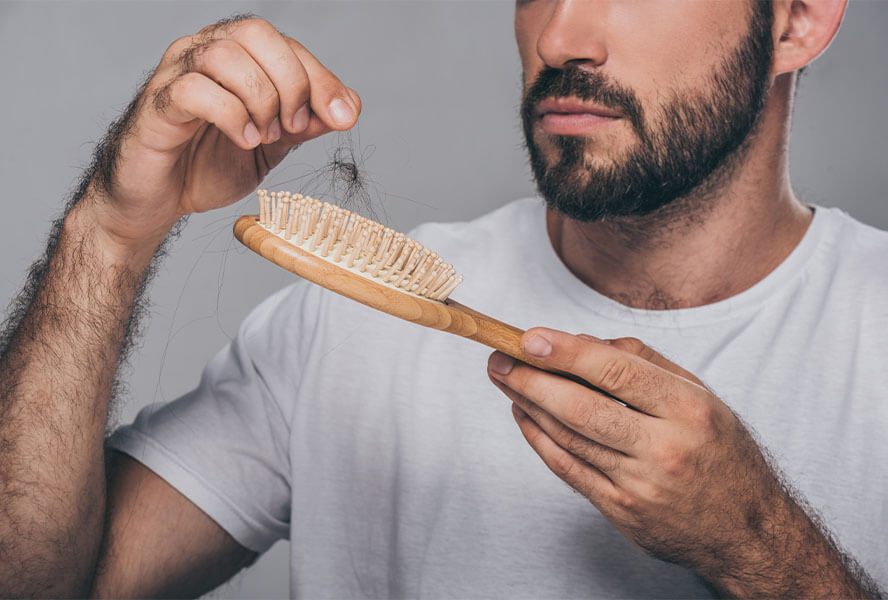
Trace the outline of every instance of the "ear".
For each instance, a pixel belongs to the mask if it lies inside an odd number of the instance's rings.
[[[847,0],[781,0],[774,3],[774,24],[775,40],[773,69],[775,75],[795,71],[807,65],[823,52],[833,39],[841,23],[847,4]]]

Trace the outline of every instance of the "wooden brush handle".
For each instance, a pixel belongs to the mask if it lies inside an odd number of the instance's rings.
[[[256,215],[245,215],[236,220],[233,234],[247,247],[278,265],[321,286],[378,310],[409,321],[469,338],[537,367],[544,368],[539,362],[527,356],[521,351],[519,343],[523,330],[497,320],[449,299],[443,302],[431,300],[403,291],[398,290],[348,269],[331,263],[283,240],[260,225]]]

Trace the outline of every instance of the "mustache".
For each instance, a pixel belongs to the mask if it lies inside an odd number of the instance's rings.
[[[539,73],[531,86],[527,90],[522,101],[521,113],[525,124],[532,123],[539,103],[546,99],[573,96],[585,101],[593,101],[602,106],[619,112],[626,117],[643,140],[646,136],[643,112],[637,97],[631,90],[609,79],[599,71],[589,71],[576,66],[571,66],[565,69],[557,69],[547,66]]]

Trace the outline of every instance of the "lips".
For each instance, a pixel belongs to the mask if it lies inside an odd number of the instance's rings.
[[[537,115],[545,132],[552,135],[587,135],[601,130],[621,120],[623,115],[613,110],[579,100],[562,98],[558,99],[550,98],[539,103],[536,110]]]

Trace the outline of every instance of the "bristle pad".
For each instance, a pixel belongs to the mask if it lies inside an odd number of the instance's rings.
[[[300,194],[258,190],[259,224],[265,229],[307,252],[390,287],[433,300],[444,301],[463,280],[463,276],[456,274],[452,266],[446,263],[434,252],[400,233],[346,209]]]

